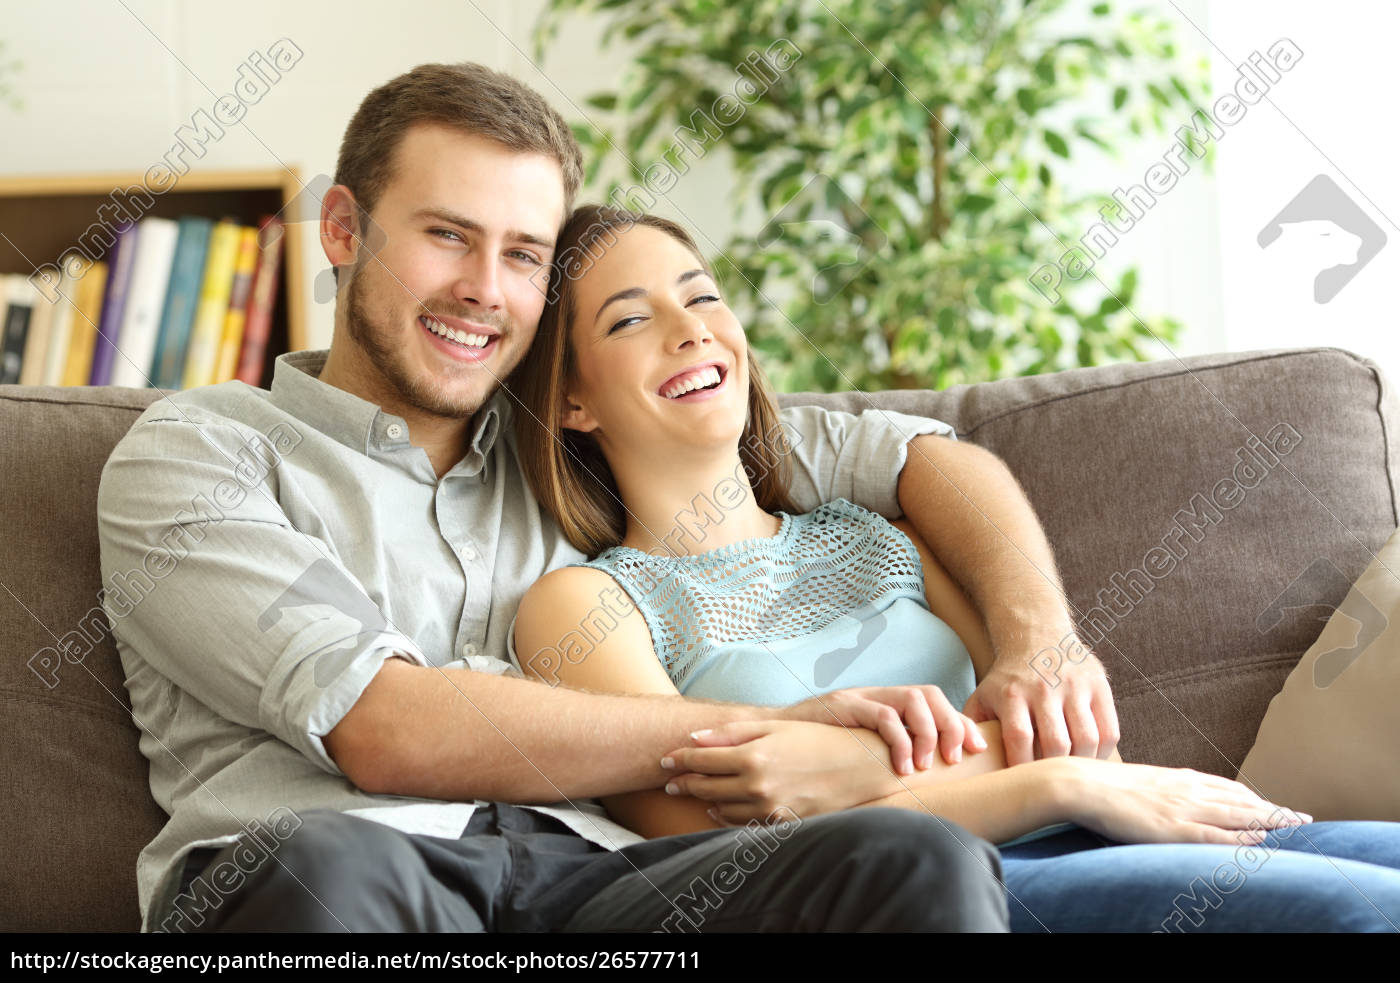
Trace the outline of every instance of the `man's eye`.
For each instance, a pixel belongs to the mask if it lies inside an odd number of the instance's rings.
[[[454,231],[442,229],[432,229],[429,234],[440,237],[449,237],[457,241],[462,241],[461,237]]]
[[[540,260],[532,254],[522,250],[513,250],[510,254],[534,265],[540,265]]]

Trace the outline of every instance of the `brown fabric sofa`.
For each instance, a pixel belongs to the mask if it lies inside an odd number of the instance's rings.
[[[960,438],[992,450],[1013,468],[1047,531],[1073,608],[1082,617],[1115,585],[1136,598],[1129,612],[1118,606],[1095,649],[1109,667],[1123,729],[1121,750],[1126,760],[1196,768],[1234,777],[1270,700],[1346,591],[1346,583],[1311,587],[1320,595],[1272,620],[1260,616],[1310,562],[1327,556],[1351,582],[1396,528],[1396,395],[1373,362],[1337,348],[1315,348],[1223,354],[1070,371],[929,392],[783,396],[854,411],[871,405],[937,417],[955,425]],[[113,446],[157,392],[110,387],[73,389],[0,386],[0,502],[8,543],[0,578],[0,721],[4,746],[0,777],[7,840],[0,894],[0,930],[136,930],[135,857],[165,821],[151,797],[119,663],[101,615],[95,501],[101,467]],[[1236,470],[1251,432],[1263,439],[1280,423],[1290,426],[1302,440],[1246,490],[1219,485]],[[59,639],[99,633],[79,662],[53,663]],[[1187,553],[1164,574],[1163,537]],[[1182,534],[1176,516],[1196,511],[1200,527]]]

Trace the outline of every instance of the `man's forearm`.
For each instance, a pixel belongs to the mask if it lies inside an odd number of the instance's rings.
[[[327,751],[350,780],[367,792],[459,800],[485,799],[525,803],[545,803],[660,787],[668,777],[658,763],[665,752],[688,743],[690,732],[738,720],[786,719],[784,708],[763,708],[670,697],[589,693],[523,679],[459,669],[437,670],[390,658],[339,724],[324,738]]]
[[[1073,628],[1049,543],[1030,504],[1014,476],[994,454],[973,445],[926,434],[912,439],[898,486],[899,505],[950,574],[965,589],[982,614],[996,652],[1025,652],[1028,647],[1043,645],[1047,638],[1057,640]]]

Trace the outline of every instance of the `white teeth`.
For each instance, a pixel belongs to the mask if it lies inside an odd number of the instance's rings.
[[[471,334],[445,326],[440,322],[426,317],[421,319],[432,332],[467,347],[480,348],[485,347],[489,342],[491,336],[480,334]]]
[[[689,375],[666,389],[662,394],[669,399],[674,399],[693,390],[718,383],[721,378],[719,370],[712,366]]]

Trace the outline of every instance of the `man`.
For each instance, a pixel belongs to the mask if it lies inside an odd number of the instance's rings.
[[[856,801],[824,801],[766,832],[771,846],[720,898],[709,879],[760,831],[721,829],[646,841],[608,820],[593,797],[660,786],[675,775],[660,760],[705,729],[711,741],[752,739],[773,719],[879,729],[899,770],[928,765],[936,748],[928,687],[843,691],[782,709],[584,693],[525,680],[509,670],[507,633],[520,597],[540,574],[579,557],[530,496],[514,456],[509,402],[498,386],[530,345],[544,301],[538,280],[580,182],[580,151],[563,120],[529,88],[472,64],[421,66],[369,94],[348,127],[322,214],[321,243],[339,278],[332,348],[279,357],[271,393],[233,382],[182,393],[151,405],[113,452],[98,492],[104,592],[156,798],[172,819],[138,860],[143,928],[253,930],[1004,930],[1007,921],[995,849],[939,818],[885,808],[836,811],[899,789],[897,775]],[[945,423],[894,414],[833,415],[807,408],[783,415],[798,442],[794,493],[807,508],[840,495],[893,516],[903,508],[985,613],[999,660],[966,710],[1001,719],[1012,761],[1040,753],[1108,754],[1118,738],[1103,670],[1087,655],[1051,690],[1029,669],[1032,655],[1070,630],[1045,539],[1013,479],[990,454],[956,443]],[[747,776],[770,794],[811,781],[777,743]]]

